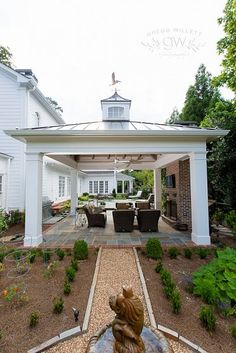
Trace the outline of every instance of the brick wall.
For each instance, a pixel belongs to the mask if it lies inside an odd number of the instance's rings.
[[[189,159],[184,161],[178,161],[173,163],[166,168],[166,174],[167,176],[175,174],[175,178],[176,186],[175,188],[165,188],[165,192],[169,201],[176,201],[177,207],[177,219],[180,223],[187,224],[190,229],[191,227],[191,201],[190,178],[190,168]]]
[[[191,216],[191,199],[190,178],[190,166],[189,159],[184,161],[179,161],[179,196],[178,213],[179,219],[181,223],[187,224],[190,229],[192,227]]]

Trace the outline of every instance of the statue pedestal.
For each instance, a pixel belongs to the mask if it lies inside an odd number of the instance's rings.
[[[172,350],[163,334],[158,330],[153,328],[144,326],[142,331],[141,336],[145,345],[146,353],[172,353]],[[111,323],[98,332],[95,336],[91,337],[89,344],[87,348],[86,353],[113,353],[114,335],[113,337]]]

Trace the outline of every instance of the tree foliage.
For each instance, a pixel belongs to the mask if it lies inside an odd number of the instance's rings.
[[[214,79],[215,83],[221,86],[225,84],[236,94],[236,0],[228,0],[225,7],[224,11],[224,15],[218,19],[218,24],[222,25],[225,33],[225,37],[219,40],[217,44],[217,48],[219,53],[224,55],[221,66],[224,67],[220,75]]]
[[[180,114],[177,108],[175,107],[172,112],[169,119],[167,119],[166,123],[169,124],[173,124],[177,123],[180,119]]]
[[[10,67],[11,68],[13,67],[12,58],[12,53],[11,53],[9,48],[7,47],[0,46],[0,62],[5,65]]]
[[[203,127],[219,128],[229,130],[228,135],[216,141],[212,142],[208,145],[208,173],[211,186],[214,193],[213,197],[220,201],[223,201],[228,204],[233,208],[236,209],[236,150],[236,113],[235,106],[232,102],[222,99],[221,99],[210,109],[201,125]]]
[[[127,171],[127,174],[135,178],[134,185],[134,189],[135,191],[142,190],[147,192],[147,194],[151,192],[153,188],[154,180],[153,170],[134,170],[132,171]]]
[[[219,95],[218,89],[213,86],[211,79],[211,75],[206,69],[205,65],[201,64],[199,68],[195,77],[195,83],[189,87],[188,92],[187,90],[184,106],[182,110],[181,116],[181,120],[186,121],[194,121],[199,125],[206,115],[208,111],[209,107],[213,106],[218,99]]]
[[[58,112],[59,112],[59,114],[63,113],[63,110],[61,106],[59,106],[58,102],[50,97],[46,97],[46,98],[53,108]]]

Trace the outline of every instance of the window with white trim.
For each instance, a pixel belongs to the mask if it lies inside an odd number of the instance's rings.
[[[104,181],[99,181],[99,193],[102,194],[104,193]]]
[[[98,181],[94,181],[94,194],[98,194]]]
[[[63,176],[59,176],[59,197],[64,197],[65,195],[65,177]]]
[[[124,108],[122,107],[109,107],[108,110],[108,117],[111,118],[120,118],[124,117]]]
[[[71,194],[71,178],[69,177],[67,177],[67,196],[70,196]]]
[[[105,194],[109,193],[108,192],[108,181],[105,181]]]
[[[0,196],[2,194],[3,190],[3,177],[4,176],[0,175]]]
[[[93,194],[93,182],[91,181],[89,181],[89,194]]]

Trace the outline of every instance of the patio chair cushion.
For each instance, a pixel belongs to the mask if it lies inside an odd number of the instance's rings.
[[[147,201],[141,202],[143,201],[138,201],[136,202],[135,203],[135,208],[142,209],[150,209],[150,203]]]
[[[128,209],[132,207],[132,203],[122,203],[124,202],[120,203],[117,202],[116,205],[116,209]]]
[[[141,209],[137,211],[139,212],[138,213],[137,217],[139,230],[142,232],[147,232],[149,231],[154,232],[158,232],[158,222],[160,215],[160,210],[146,209]]]
[[[114,227],[116,232],[132,232],[133,230],[133,224],[134,220],[135,212],[134,210],[122,209],[120,210],[115,210],[112,212],[113,216]]]

